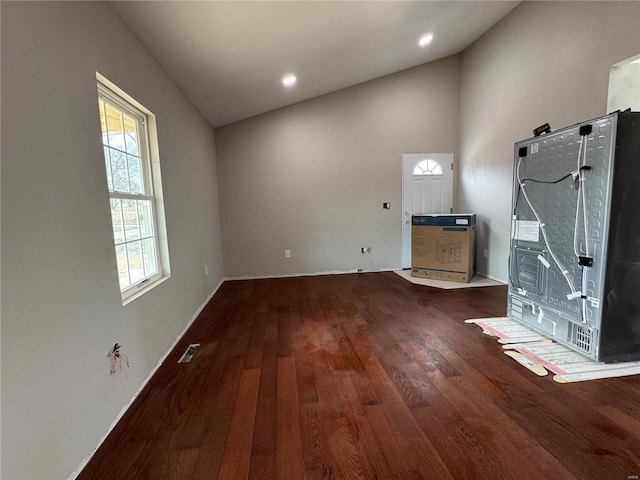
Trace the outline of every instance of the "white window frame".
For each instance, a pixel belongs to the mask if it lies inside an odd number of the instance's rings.
[[[97,73],[97,80],[98,100],[109,104],[137,122],[138,149],[141,161],[141,170],[144,186],[142,193],[123,192],[117,191],[113,188],[108,188],[110,208],[112,199],[125,200],[145,200],[151,203],[151,225],[152,235],[154,242],[156,273],[147,276],[125,287],[120,287],[123,305],[128,303],[161,283],[170,277],[168,253],[168,246],[164,216],[164,210],[155,118],[151,112],[104,77]],[[104,155],[105,147],[112,148],[101,141],[103,154],[102,159],[106,175],[111,175],[107,172]],[[115,253],[118,245],[126,245],[127,241],[118,243],[114,234],[113,239]],[[127,259],[127,272],[130,272]],[[119,274],[117,282],[120,286]],[[113,217],[111,223],[113,230]]]

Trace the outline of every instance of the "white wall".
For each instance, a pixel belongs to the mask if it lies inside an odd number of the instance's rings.
[[[399,267],[401,248],[401,152],[452,152],[459,168],[458,210],[479,213],[479,248],[489,248],[489,260],[478,259],[478,268],[487,275],[506,280],[513,143],[530,135],[533,128],[547,121],[557,128],[606,113],[609,66],[640,52],[640,11],[638,2],[524,2],[460,56],[448,58],[215,130],[217,143],[209,126],[106,3],[2,3],[2,426],[2,478],[65,478],[91,452],[121,410],[223,275],[218,193],[220,187],[226,275],[266,275]],[[101,72],[157,115],[172,275],[165,283],[123,308],[120,300],[99,131],[94,72]],[[118,340],[133,360],[133,367],[111,379],[105,353]],[[292,249],[293,259],[284,260],[283,249]],[[362,245],[373,247],[369,255],[359,253]],[[391,202],[392,210],[381,209],[384,201]]]
[[[91,451],[210,293],[215,289],[223,276],[213,129],[183,95],[106,2],[83,2],[52,3],[2,2],[1,42],[2,46],[2,345],[2,479],[56,479],[68,477]],[[119,292],[97,108],[96,71],[100,72],[152,111],[157,119],[172,277],[161,285],[123,308]],[[133,367],[110,378],[106,353],[117,340],[132,360]],[[204,265],[209,265],[209,277],[204,277]]]
[[[456,162],[458,135],[459,56],[454,56],[349,88],[289,107],[220,128],[215,130],[221,200],[225,272],[226,276],[266,275],[397,268],[401,266],[401,153],[406,152],[453,152]],[[284,259],[284,249],[292,249],[292,259]],[[361,254],[361,246],[371,246],[371,253]],[[382,210],[382,202],[391,202],[391,210]]]
[[[640,111],[640,62],[640,57],[633,62],[626,61],[621,64],[612,66],[610,71],[607,109],[608,111],[625,110],[630,108],[634,111]],[[640,52],[640,45],[638,49]]]
[[[490,254],[486,260],[479,255],[477,267],[480,272],[504,281],[508,278],[507,270],[510,222],[513,146],[516,141],[531,137],[534,128],[547,122],[554,128],[559,128],[606,114],[609,72],[611,65],[640,52],[640,2],[557,2],[523,2],[463,53],[461,76],[459,209],[478,212],[478,249],[488,248]]]

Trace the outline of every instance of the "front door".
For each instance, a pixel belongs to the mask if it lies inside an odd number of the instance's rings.
[[[411,215],[416,214],[443,213],[451,213],[452,199],[452,183],[453,153],[403,153],[403,193],[402,197],[403,209],[402,248],[402,268],[411,268]]]

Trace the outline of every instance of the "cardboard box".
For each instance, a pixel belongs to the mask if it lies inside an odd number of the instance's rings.
[[[412,276],[419,277],[462,282],[469,282],[473,276],[475,264],[475,238],[476,218],[475,214],[420,214],[412,216]]]

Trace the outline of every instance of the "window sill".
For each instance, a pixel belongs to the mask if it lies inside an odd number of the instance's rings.
[[[160,278],[152,283],[141,288],[137,291],[122,300],[122,305],[124,306],[130,303],[134,300],[138,298],[162,283],[166,280],[170,278],[170,275],[167,275]]]

